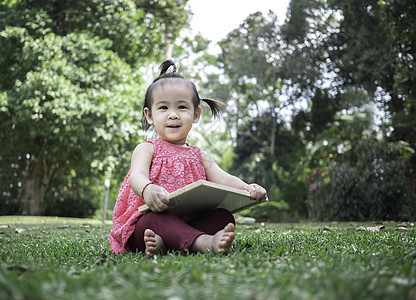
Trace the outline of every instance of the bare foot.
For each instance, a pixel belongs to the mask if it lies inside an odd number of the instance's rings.
[[[146,248],[145,251],[146,255],[150,258],[154,257],[157,254],[162,252],[162,253],[166,251],[165,245],[163,240],[159,235],[155,234],[152,230],[148,229],[146,229],[144,233],[144,240]]]
[[[191,247],[191,251],[196,252],[200,252],[204,253],[209,251],[215,254],[229,253],[235,234],[234,232],[235,228],[234,224],[230,223],[225,226],[223,230],[218,231],[215,235],[210,235],[204,234],[199,236],[194,242]]]
[[[235,228],[234,224],[230,223],[225,226],[224,230],[222,230],[218,232],[214,235],[212,248],[211,248],[215,254],[221,253],[229,253],[230,249],[231,249],[231,245],[235,236],[234,232]]]

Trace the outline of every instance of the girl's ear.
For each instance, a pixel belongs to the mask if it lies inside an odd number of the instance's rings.
[[[153,125],[153,120],[150,109],[147,107],[145,107],[143,111],[145,115],[147,121],[149,125]]]
[[[202,111],[202,109],[199,105],[197,109],[198,110],[196,110],[194,115],[194,119],[193,123],[197,123],[199,121]]]

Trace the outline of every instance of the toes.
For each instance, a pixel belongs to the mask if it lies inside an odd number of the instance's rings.
[[[160,236],[156,235],[152,230],[148,229],[146,229],[144,233],[144,240],[146,249],[145,250],[145,254],[150,258],[152,258],[162,251],[165,251],[165,246],[163,241]]]
[[[146,229],[144,233],[144,237],[147,238],[145,237],[149,238],[153,238],[155,237],[155,233],[151,230],[150,229]]]
[[[146,249],[156,248],[154,247],[156,247],[156,243],[152,241],[153,242],[145,242]]]
[[[231,223],[227,224],[224,228],[224,232],[227,233],[231,233],[231,232],[233,233],[235,229],[235,227],[233,223]]]

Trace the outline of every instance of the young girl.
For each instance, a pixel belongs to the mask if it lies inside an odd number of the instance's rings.
[[[178,250],[184,255],[197,252],[228,253],[234,238],[235,221],[231,213],[224,209],[212,210],[203,215],[180,218],[167,212],[169,202],[167,194],[196,181],[202,179],[249,191],[251,198],[259,201],[266,200],[266,190],[257,184],[248,184],[222,170],[209,154],[186,142],[188,134],[194,123],[198,122],[201,115],[200,100],[204,101],[209,105],[214,116],[218,116],[222,102],[210,99],[201,99],[194,84],[176,72],[176,67],[170,59],[162,63],[160,76],[153,81],[146,91],[143,113],[149,127],[153,125],[158,135],[157,139],[147,141],[138,145],[132,155],[130,170],[122,184],[113,213],[113,224],[114,228],[110,234],[110,245],[113,252],[138,251],[145,252],[147,256],[152,257],[160,252],[164,253],[169,250]],[[139,212],[138,207],[146,203],[152,211],[144,214]]]

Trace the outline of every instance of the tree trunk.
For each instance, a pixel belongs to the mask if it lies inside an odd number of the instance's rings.
[[[274,173],[275,157],[276,138],[277,126],[277,114],[275,110],[276,104],[276,100],[272,94],[270,96],[272,100],[271,103],[271,118],[272,122],[271,125],[271,129],[270,136],[271,134],[270,145],[269,153],[270,157],[270,164],[269,166],[270,170],[270,174],[274,179]],[[272,180],[269,187],[268,188],[268,195],[271,200],[273,196],[273,188],[276,183]]]
[[[48,164],[45,156],[41,156],[30,162],[28,169],[25,175],[23,183],[21,192],[21,196],[20,211],[22,215],[42,215],[45,209],[44,204],[44,199],[46,191],[50,184],[53,172],[52,167]]]
[[[165,58],[167,59],[171,59],[173,54],[174,42],[173,28],[169,28],[166,33],[166,47]]]

